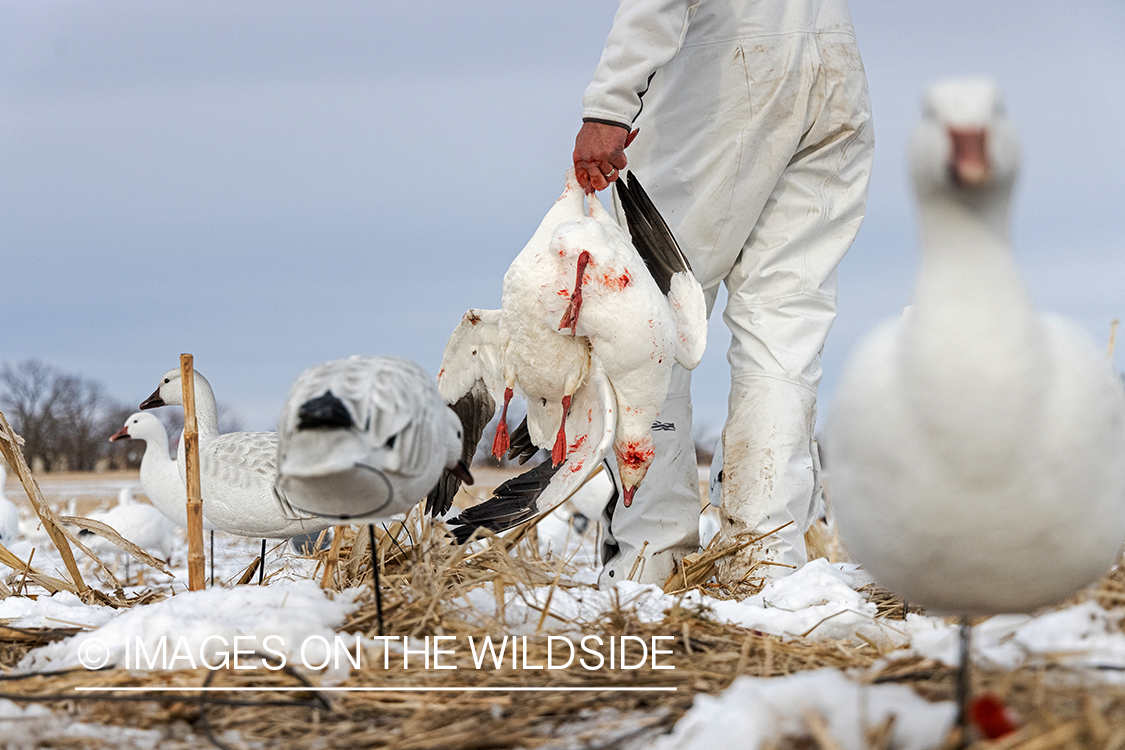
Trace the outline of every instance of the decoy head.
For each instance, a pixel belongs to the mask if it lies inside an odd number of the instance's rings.
[[[183,401],[182,394],[181,371],[178,367],[166,372],[162,377],[160,383],[155,391],[139,405],[140,409],[145,410],[170,405],[182,405]]]
[[[333,394],[331,390],[327,390],[323,395],[305,401],[299,408],[296,430],[304,430],[320,428],[335,429],[347,429],[354,426],[354,421],[346,404]]]
[[[174,405],[183,405],[183,392],[182,377],[180,368],[173,368],[163,375],[157,388],[147,399],[140,404],[139,408],[143,410]],[[197,406],[202,393],[211,394],[211,388],[208,382],[198,371],[193,371],[194,388]]]
[[[136,412],[128,417],[121,429],[108,438],[112,442],[128,439],[148,440],[155,436],[157,430],[164,434],[164,427],[160,420],[152,414],[147,412]]]

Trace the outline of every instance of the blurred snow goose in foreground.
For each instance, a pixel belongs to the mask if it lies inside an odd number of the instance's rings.
[[[616,185],[633,240],[593,196],[584,208],[584,194],[570,170],[563,193],[505,275],[501,311],[470,311],[451,337],[444,356],[438,385],[449,404],[470,397],[487,420],[501,397],[504,405],[493,451],[498,457],[507,451],[527,457],[536,446],[552,450],[550,465],[537,467],[528,478],[515,480],[520,488],[515,496],[498,495],[499,505],[482,504],[460,521],[499,530],[552,509],[591,476],[612,446],[617,460],[625,505],[629,505],[654,456],[650,428],[664,402],[674,363],[692,370],[702,357],[706,333],[706,310],[702,290],[668,228],[633,174]],[[505,422],[508,401],[517,390],[528,400],[528,418],[514,447]],[[566,489],[529,503],[535,488],[563,482]],[[525,511],[511,515],[516,496],[525,500]],[[494,508],[504,519],[489,519]]]
[[[201,494],[206,518],[217,529],[240,536],[263,538],[260,580],[264,569],[265,538],[287,539],[295,535],[319,531],[332,525],[331,521],[313,517],[291,518],[282,513],[274,488],[278,438],[276,433],[250,432],[219,433],[216,398],[207,379],[196,370],[193,378],[199,443]],[[144,410],[169,405],[183,405],[181,371],[177,368],[165,373],[156,391],[139,406]],[[184,442],[181,438],[177,454],[178,473],[182,482],[185,476]]]
[[[912,175],[919,206],[922,261],[910,313],[883,325],[861,343],[835,396],[830,424],[832,489],[841,536],[850,551],[883,585],[934,611],[971,615],[1028,611],[1060,601],[1102,575],[1114,563],[1125,537],[1125,396],[1101,351],[1076,325],[1035,312],[1009,249],[1009,201],[1018,163],[1017,136],[1003,112],[998,86],[984,79],[940,82],[927,93],[923,122],[915,130],[911,148]]]
[[[318,365],[303,372],[291,388],[279,417],[277,495],[287,509],[345,522],[368,523],[372,554],[373,582],[382,633],[382,611],[373,523],[410,510],[436,487],[444,469],[468,485],[474,482],[464,459],[461,420],[441,397],[433,380],[414,362],[396,357],[352,357]],[[430,503],[429,511],[436,516],[449,509]]]

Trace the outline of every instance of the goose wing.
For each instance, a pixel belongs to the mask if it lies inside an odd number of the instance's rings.
[[[675,356],[677,362],[687,369],[693,369],[700,363],[706,344],[707,322],[706,303],[702,288],[693,273],[689,262],[676,241],[670,229],[634,174],[629,172],[624,180],[617,180],[617,192],[634,246],[660,289],[667,299],[676,327],[678,338]]]
[[[500,310],[469,309],[450,337],[444,350],[441,368],[437,380],[440,393],[461,420],[463,440],[462,458],[466,465],[470,465],[484,430],[496,412],[496,402],[503,390],[503,380],[498,343]],[[445,514],[452,505],[453,499],[461,485],[461,480],[446,469],[426,500],[426,511],[435,517]]]
[[[566,459],[555,468],[549,460],[501,485],[489,500],[465,511],[452,521],[452,534],[459,544],[468,541],[479,528],[501,532],[551,511],[574,494],[595,474],[605,457],[611,454],[616,422],[617,405],[613,389],[599,360],[593,355],[588,381],[576,391],[565,429],[573,440]]]

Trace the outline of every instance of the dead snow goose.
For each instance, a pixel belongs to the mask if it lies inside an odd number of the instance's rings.
[[[703,293],[667,227],[633,175],[617,185],[632,239],[592,196],[586,214],[581,190],[568,170],[565,190],[505,276],[502,310],[468,312],[445,349],[439,386],[448,402],[459,403],[477,389],[479,408],[490,417],[498,381],[503,380],[505,405],[517,389],[528,399],[528,412],[523,443],[514,453],[536,445],[552,450],[551,467],[536,467],[534,475],[502,489],[513,493],[490,507],[487,502],[459,520],[498,530],[552,508],[567,497],[553,492],[532,505],[529,492],[568,477],[564,485],[573,491],[572,478],[588,479],[604,459],[603,437],[608,433],[621,478],[623,502],[628,506],[653,457],[651,426],[662,407],[674,363],[694,369],[705,347],[706,319]],[[494,454],[510,447],[502,437],[504,408]],[[527,507],[513,514],[513,503]],[[501,518],[488,519],[492,507]],[[574,402],[582,392],[582,408]]]
[[[1125,396],[1099,348],[1072,323],[1035,312],[1009,249],[1009,204],[1018,164],[1017,135],[1004,114],[998,87],[989,80],[944,81],[930,89],[911,146],[912,177],[919,208],[921,263],[910,314],[882,325],[859,345],[835,396],[829,428],[834,505],[842,538],[852,553],[885,586],[935,611],[965,614],[1023,612],[1058,602],[1102,575],[1117,558],[1125,533]]]

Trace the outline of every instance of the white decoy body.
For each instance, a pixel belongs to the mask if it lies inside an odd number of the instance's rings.
[[[624,505],[629,505],[653,458],[652,424],[664,402],[673,365],[694,369],[702,356],[706,338],[706,308],[702,290],[662,219],[632,175],[618,188],[633,240],[593,196],[584,207],[584,193],[568,170],[565,189],[505,275],[501,311],[469,310],[447,344],[438,381],[444,398],[454,405],[480,391],[479,404],[488,417],[496,400],[505,401],[494,452],[498,456],[509,448],[505,422],[507,402],[517,390],[527,399],[528,413],[521,451],[532,445],[551,450],[558,483],[565,476],[571,492],[592,475],[611,447],[617,459]],[[544,513],[567,498],[554,493],[537,506]],[[550,478],[544,467],[533,478],[544,489]],[[518,495],[528,500],[526,479]]]
[[[157,417],[147,412],[136,412],[128,417],[120,430],[109,438],[110,441],[133,439],[145,442],[145,449],[140,466],[140,481],[146,495],[154,507],[179,527],[187,528],[186,505],[186,490],[176,462],[169,454],[169,443],[165,427]],[[214,528],[204,515],[203,528],[208,531]]]
[[[1035,312],[1009,249],[1009,202],[1018,163],[1017,136],[1003,112],[998,88],[987,80],[948,81],[931,88],[911,148],[913,182],[920,209],[921,264],[910,314],[882,325],[859,346],[836,393],[829,425],[831,482],[841,538],[850,551],[883,585],[937,612],[980,614],[1027,611],[1059,601],[1102,575],[1115,560],[1125,537],[1125,396],[1102,351],[1074,324]]]
[[[7,469],[0,464],[0,544],[8,546],[20,538],[19,517],[18,509],[6,496],[4,489],[7,476]]]
[[[331,521],[312,517],[295,519],[284,515],[274,490],[278,439],[276,433],[252,432],[219,433],[216,399],[208,380],[196,371],[193,378],[199,444],[201,492],[206,518],[217,529],[240,536],[280,539],[321,530],[332,525]],[[178,367],[165,373],[156,391],[141,405],[141,409],[183,404],[181,372]],[[186,474],[183,442],[181,438],[177,454],[178,471],[182,482]]]
[[[303,372],[292,386],[279,416],[278,489],[291,507],[303,513],[366,524],[408,511],[432,491],[446,468],[471,485],[472,480],[462,456],[463,446],[461,421],[442,398],[432,378],[415,363],[398,357],[351,357],[318,365]],[[438,516],[446,509],[432,509]]]
[[[129,488],[122,488],[119,493],[118,504],[107,511],[91,513],[89,517],[102,522],[114,529],[119,535],[147,551],[158,553],[162,559],[169,560],[174,549],[177,528],[175,524],[153,505],[139,503],[134,500],[132,492]],[[119,553],[124,554],[121,549],[107,540],[97,537],[89,546],[100,554]],[[81,537],[88,538],[93,532],[80,532]]]

